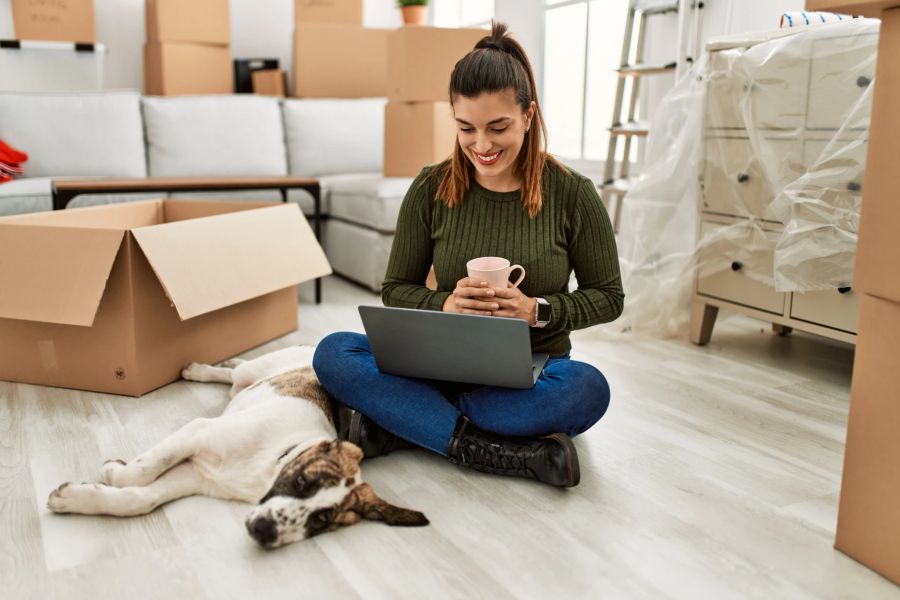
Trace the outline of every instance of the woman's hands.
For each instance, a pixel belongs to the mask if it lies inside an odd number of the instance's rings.
[[[527,321],[530,325],[534,323],[535,316],[536,300],[523,294],[519,289],[510,285],[506,288],[492,288],[485,282],[466,277],[458,281],[453,293],[447,298],[442,308],[443,312],[452,312],[511,318],[519,318]]]

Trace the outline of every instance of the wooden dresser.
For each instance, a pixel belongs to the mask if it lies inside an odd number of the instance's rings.
[[[824,176],[816,178],[816,197],[839,207],[859,207],[865,166],[867,128],[848,128],[844,119],[854,106],[871,98],[866,92],[874,77],[877,29],[869,27],[863,35],[857,27],[852,35],[817,35],[805,42],[794,29],[721,39],[710,43],[702,155],[698,265],[691,321],[691,341],[699,345],[709,342],[719,307],[772,323],[774,330],[783,336],[794,328],[848,342],[855,343],[859,299],[849,280],[824,291],[777,293],[773,281],[774,250],[786,227],[771,206],[775,191],[814,170]],[[828,151],[828,160],[822,160],[823,151],[835,139]]]

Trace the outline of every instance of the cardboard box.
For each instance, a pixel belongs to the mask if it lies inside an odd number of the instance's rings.
[[[898,4],[897,0],[806,0],[805,7],[807,11],[821,11],[836,12],[854,15],[861,15],[873,18],[880,18],[882,9],[896,7]]]
[[[390,30],[339,25],[306,25],[297,27],[294,34],[293,73],[293,95],[297,97],[322,97],[341,98],[382,97],[386,95],[387,64],[387,38]]]
[[[257,70],[251,73],[253,93],[263,95],[281,97],[285,97],[287,88],[286,79],[286,73],[280,69]]]
[[[845,457],[835,547],[900,585],[900,451],[900,403],[897,399],[897,391],[900,386],[900,354],[897,350],[897,341],[900,337],[900,304],[866,295],[861,298],[858,339],[855,356]]]
[[[231,43],[229,0],[145,0],[146,42],[199,42],[213,44],[227,45]]]
[[[389,102],[385,108],[384,163],[384,176],[411,177],[417,176],[424,166],[441,162],[450,156],[453,151],[456,137],[456,128],[450,103],[444,102],[410,103],[400,102]]]
[[[363,0],[294,0],[294,21],[296,26],[311,24],[341,24],[363,26]]]
[[[252,73],[261,70],[279,69],[279,62],[277,58],[257,58],[255,59],[237,58],[233,60],[234,68],[234,73],[235,93],[253,93],[253,88]]]
[[[896,108],[900,103],[900,63],[890,57],[900,56],[900,9],[884,11],[881,25],[876,68],[876,85],[874,89],[866,168],[854,271],[854,287],[857,291],[900,302],[900,247],[896,240],[900,225],[900,204],[896,199],[900,185],[900,171],[896,167],[896,157],[900,155],[900,115]]]
[[[411,102],[448,100],[448,89],[451,72],[457,61],[474,48],[475,44],[490,32],[482,29],[452,29],[428,27],[401,27],[390,34],[388,42],[388,96],[390,100]]]
[[[0,379],[129,395],[139,395],[178,379],[182,368],[191,362],[214,363],[293,331],[297,326],[297,283],[330,273],[330,267],[305,218],[294,204],[189,200],[154,200],[0,218],[0,253],[20,260],[0,261],[0,278],[4,283],[4,293],[0,295]]]
[[[233,76],[230,46],[188,43],[167,42],[165,43],[149,43],[144,45],[144,93],[148,95],[159,95],[164,96],[198,94],[229,94],[233,92]]]
[[[70,0],[53,2],[29,0],[12,0],[12,6],[15,37],[20,40],[44,40],[92,43],[96,41],[94,9],[93,0]]]

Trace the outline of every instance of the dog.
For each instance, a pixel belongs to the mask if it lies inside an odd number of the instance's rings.
[[[229,383],[231,400],[220,417],[195,419],[133,461],[113,460],[103,464],[99,483],[62,484],[49,495],[48,508],[55,513],[101,514],[128,517],[146,514],[169,502],[192,494],[257,503],[244,521],[249,534],[262,548],[274,548],[357,523],[361,519],[381,521],[394,526],[425,526],[429,522],[421,512],[394,506],[379,498],[369,484],[361,482],[359,464],[364,454],[355,444],[337,439],[336,420],[338,412],[336,402],[319,383],[311,366],[314,348],[302,346],[283,349],[249,361],[232,360],[217,366],[193,363],[182,371],[184,380]]]

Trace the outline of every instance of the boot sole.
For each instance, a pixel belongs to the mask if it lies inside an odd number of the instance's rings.
[[[566,455],[567,459],[566,463],[568,471],[571,474],[570,479],[563,483],[561,487],[573,487],[579,484],[580,480],[580,469],[577,452],[570,437],[562,433],[557,433],[547,436],[547,439],[551,439],[558,442],[566,451]]]

